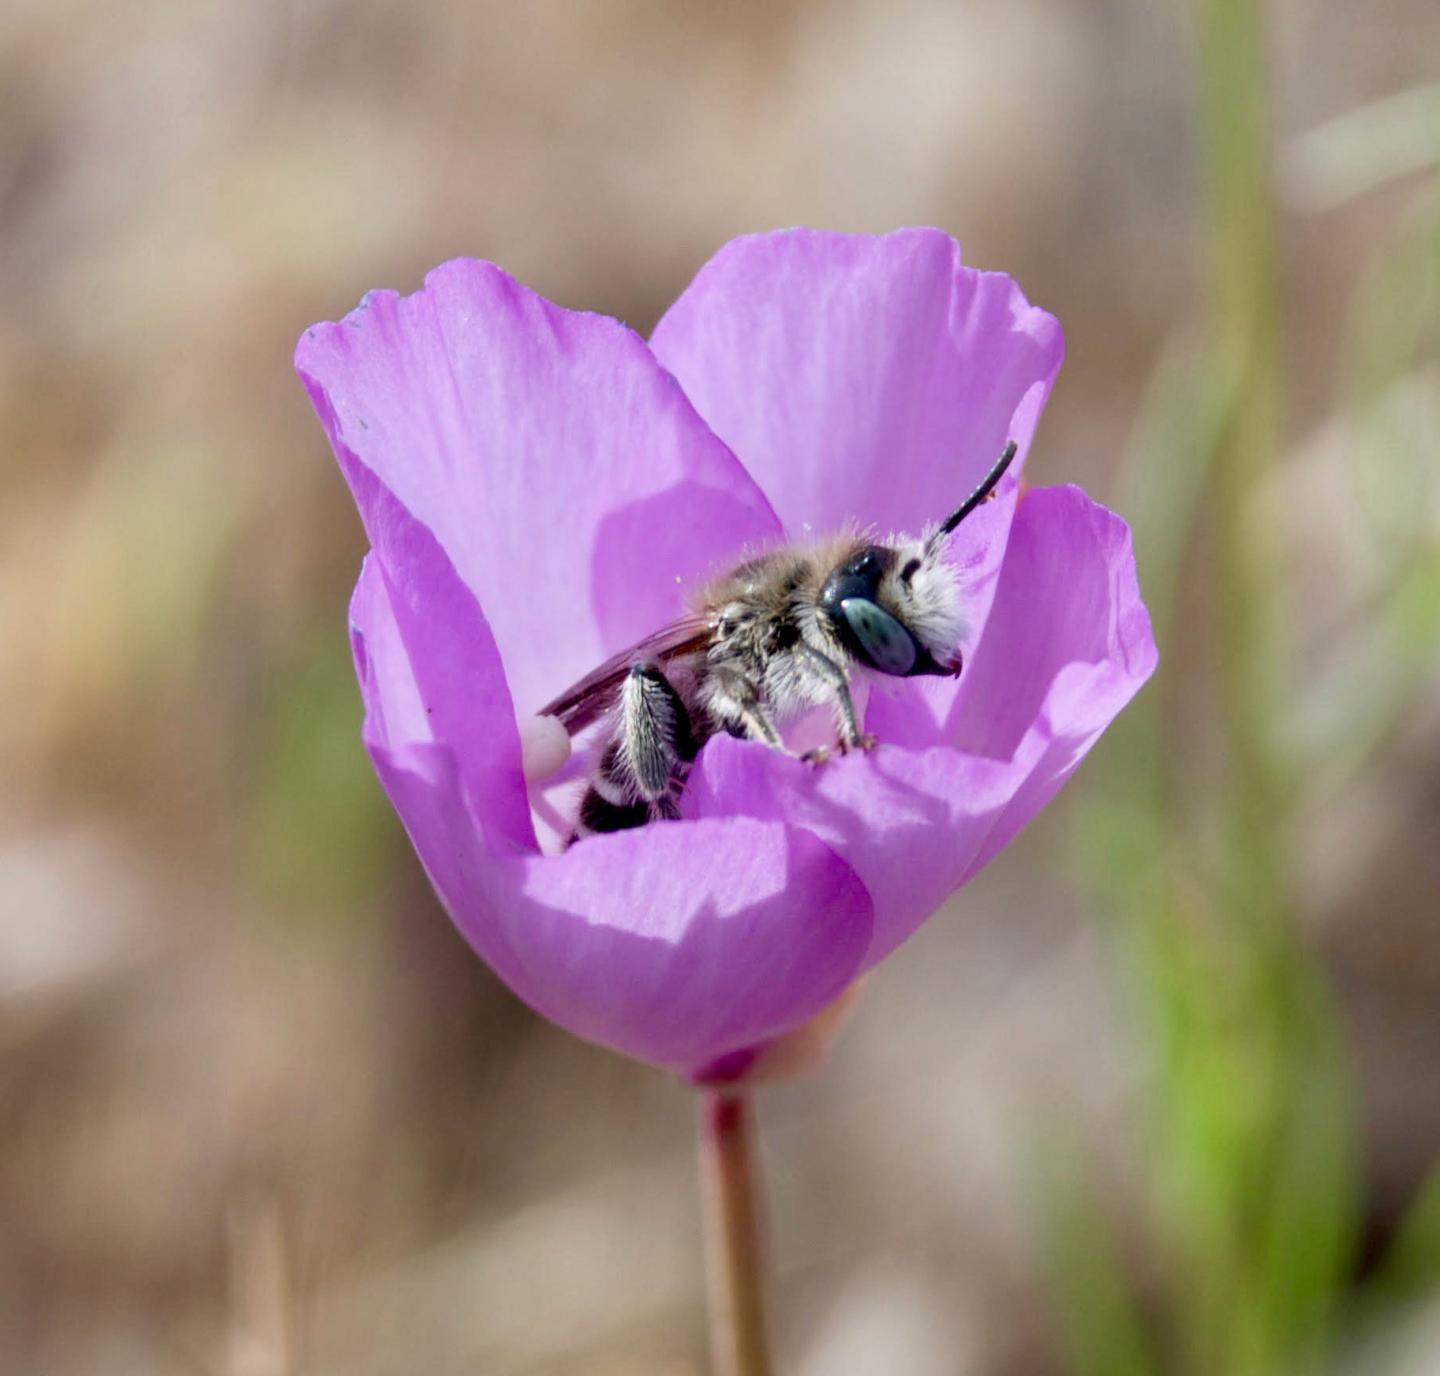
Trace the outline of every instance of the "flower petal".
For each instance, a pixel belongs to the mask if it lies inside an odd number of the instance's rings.
[[[1027,777],[1027,760],[999,761],[967,756],[943,746],[919,751],[884,744],[866,756],[853,754],[816,769],[760,745],[724,737],[708,742],[690,779],[684,806],[686,817],[749,815],[784,819],[817,835],[856,872],[872,897],[875,911],[873,939],[863,965],[869,968],[914,932],[972,872],[990,833]]]
[[[963,750],[1008,759],[1048,710],[1058,714],[1053,724],[1063,731],[1078,725],[1088,731],[1108,724],[1123,703],[1114,703],[1094,675],[1080,675],[1062,698],[1058,678],[1067,665],[1113,666],[1123,681],[1137,687],[1151,675],[1158,660],[1148,614],[1139,592],[1130,531],[1125,522],[1072,485],[1028,491],[1013,522],[995,602],[985,632],[962,679],[963,689],[947,727],[947,739]]]
[[[381,548],[366,558],[350,604],[351,640],[365,713],[365,742],[388,750],[444,741],[454,758],[482,833],[491,849],[503,853],[537,848],[523,774],[520,738],[497,648],[472,593],[462,584],[432,535],[389,498],[376,498],[375,510],[387,512],[375,525]],[[391,575],[387,562],[400,570]]]
[[[982,867],[1048,803],[1106,727],[1157,668],[1158,656],[1149,615],[1140,594],[1129,527],[1121,518],[1091,500],[1076,486],[1064,486],[1027,492],[1014,523],[994,610],[946,732],[959,748],[995,757],[1035,755],[1024,786],[1007,806],[970,873]]]
[[[381,557],[368,557],[352,601],[352,632],[366,710],[365,741],[381,779],[433,883],[461,932],[519,996],[562,1026],[629,1054],[689,1071],[803,1023],[846,987],[870,943],[871,901],[855,875],[812,835],[780,823],[748,819],[655,825],[625,835],[593,837],[556,858],[536,856],[520,771],[520,743],[496,652],[477,607],[424,527],[397,521],[398,526],[422,549],[409,562],[424,593],[414,602],[388,578]]]
[[[686,816],[745,815],[786,819],[813,832],[856,870],[875,903],[875,929],[866,967],[887,955],[991,858],[1049,801],[1109,723],[1154,670],[1156,657],[1148,616],[1138,594],[1128,528],[1073,487],[1030,492],[1019,506],[991,618],[945,746],[913,750],[887,743],[865,757],[853,755],[814,770],[757,745],[724,739],[708,743],[686,789]]]
[[[370,750],[380,777],[452,918],[480,955],[529,1005],[575,1034],[647,1061],[689,1071],[801,1025],[835,998],[854,976],[870,942],[872,911],[868,895],[851,870],[813,836],[780,823],[749,819],[657,824],[634,832],[592,838],[557,858],[495,859],[468,822],[457,766],[443,746],[419,744],[394,750],[372,741]]]
[[[728,443],[765,492],[790,534],[837,529],[852,520],[886,531],[915,531],[951,512],[993,464],[1010,437],[1018,443],[1017,474],[1063,355],[1059,322],[1028,303],[1010,277],[961,267],[958,244],[937,229],[906,229],[879,238],[798,229],[737,239],[718,252],[656,327],[651,346],[717,434]]]
[[[613,319],[556,308],[487,263],[459,259],[434,270],[416,295],[373,292],[343,323],[314,325],[299,342],[295,361],[375,541],[371,494],[355,477],[362,464],[436,539],[488,616],[517,707],[528,714],[617,650],[662,626],[682,610],[680,588],[731,562],[743,545],[772,539],[779,527],[763,495],[635,334]]]

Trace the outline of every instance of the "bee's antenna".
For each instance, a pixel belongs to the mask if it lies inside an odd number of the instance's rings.
[[[997,461],[979,484],[958,508],[940,526],[930,540],[932,546],[951,532],[980,505],[989,497],[1015,457],[1017,446],[1016,441],[1010,440]]]

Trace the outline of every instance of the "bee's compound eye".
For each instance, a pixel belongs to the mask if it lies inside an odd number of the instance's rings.
[[[897,676],[908,675],[916,663],[918,652],[914,639],[902,624],[877,604],[865,598],[847,598],[840,603],[840,611],[864,656],[873,667],[885,673]]]

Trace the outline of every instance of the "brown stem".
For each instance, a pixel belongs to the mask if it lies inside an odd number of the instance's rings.
[[[771,1376],[766,1340],[756,1168],[752,1160],[753,1113],[747,1096],[730,1088],[705,1088],[700,1091],[699,1130],[708,1285],[711,1350],[715,1376]]]

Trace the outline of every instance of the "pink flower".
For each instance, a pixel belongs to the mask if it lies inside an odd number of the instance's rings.
[[[371,544],[350,608],[367,750],[444,904],[467,940],[524,1001],[577,1035],[690,1074],[728,1065],[808,1020],[902,941],[997,853],[1056,792],[1157,662],[1125,524],[1072,487],[1030,490],[1019,503],[1017,474],[1063,356],[1060,328],[1005,276],[964,268],[952,239],[918,228],[876,238],[795,230],[734,240],[707,265],[646,342],[615,320],[556,308],[487,263],[459,260],[436,269],[413,297],[374,292],[348,318],[307,330],[295,360],[353,493]],[[686,591],[735,563],[743,550],[855,523],[914,534],[955,507],[1010,439],[1020,454],[995,499],[958,528],[949,552],[966,588],[971,628],[961,677],[889,680],[871,689],[864,723],[881,747],[812,768],[758,744],[718,736],[704,747],[685,788],[682,819],[556,847],[582,784],[576,765],[548,787],[526,786],[518,723],[605,659],[676,617]]]

